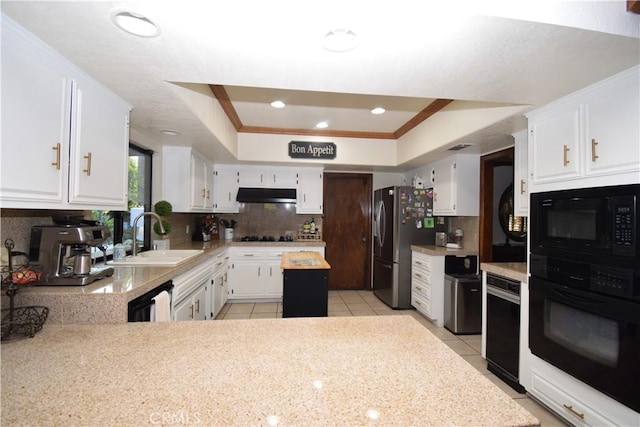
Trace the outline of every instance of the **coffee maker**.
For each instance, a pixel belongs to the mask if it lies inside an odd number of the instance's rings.
[[[91,248],[96,247],[102,250],[106,261],[106,250],[103,244],[111,235],[107,227],[99,225],[43,225],[32,227],[31,231],[29,255],[30,263],[40,267],[42,274],[41,284],[50,285],[85,285],[102,278],[110,276],[115,272],[112,267],[97,267],[92,265]]]

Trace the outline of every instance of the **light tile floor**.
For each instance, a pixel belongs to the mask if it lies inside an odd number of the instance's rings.
[[[413,317],[484,375],[522,406],[539,419],[542,427],[559,426],[567,426],[565,422],[527,395],[518,393],[508,386],[492,373],[488,371],[486,361],[481,355],[481,335],[454,335],[446,329],[435,325],[420,314],[414,310],[393,310],[383,303],[371,291],[329,291],[328,316],[362,316],[385,315],[408,315]],[[239,319],[282,318],[282,303],[273,303],[242,303],[226,304],[216,319]]]

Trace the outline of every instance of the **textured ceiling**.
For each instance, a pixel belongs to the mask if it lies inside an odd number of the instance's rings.
[[[135,106],[131,118],[132,131],[156,140],[169,140],[158,131],[171,128],[181,133],[170,142],[194,146],[222,161],[234,159],[169,87],[167,82],[224,85],[243,125],[306,128],[327,119],[332,129],[393,132],[435,98],[538,106],[634,65],[640,63],[640,16],[626,12],[625,1],[603,2],[555,1],[526,2],[444,1],[269,1],[258,0],[212,1],[147,1],[99,1],[59,2],[3,1],[1,10]],[[119,30],[109,21],[112,11],[125,8],[145,15],[158,24],[162,32],[158,38],[139,38]],[[494,125],[464,140],[472,140],[478,149],[485,152],[509,142],[509,134],[526,126],[521,115]],[[346,27],[357,33],[361,42],[354,51],[332,54],[321,47],[322,36],[332,29]],[[283,98],[290,106],[276,111],[265,103],[274,97]],[[372,116],[368,109],[383,103],[389,112],[381,116]]]

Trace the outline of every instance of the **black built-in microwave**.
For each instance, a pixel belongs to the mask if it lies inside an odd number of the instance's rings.
[[[640,244],[640,235],[638,202],[640,198],[640,184],[567,190],[531,194],[530,207],[531,253],[575,260],[608,264],[611,261],[625,264],[624,259],[631,260],[637,258]]]

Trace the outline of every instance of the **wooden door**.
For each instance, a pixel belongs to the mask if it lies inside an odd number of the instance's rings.
[[[372,199],[372,174],[358,174],[324,173],[324,200],[323,237],[326,243],[326,259],[331,266],[328,283],[330,290],[371,289]]]

